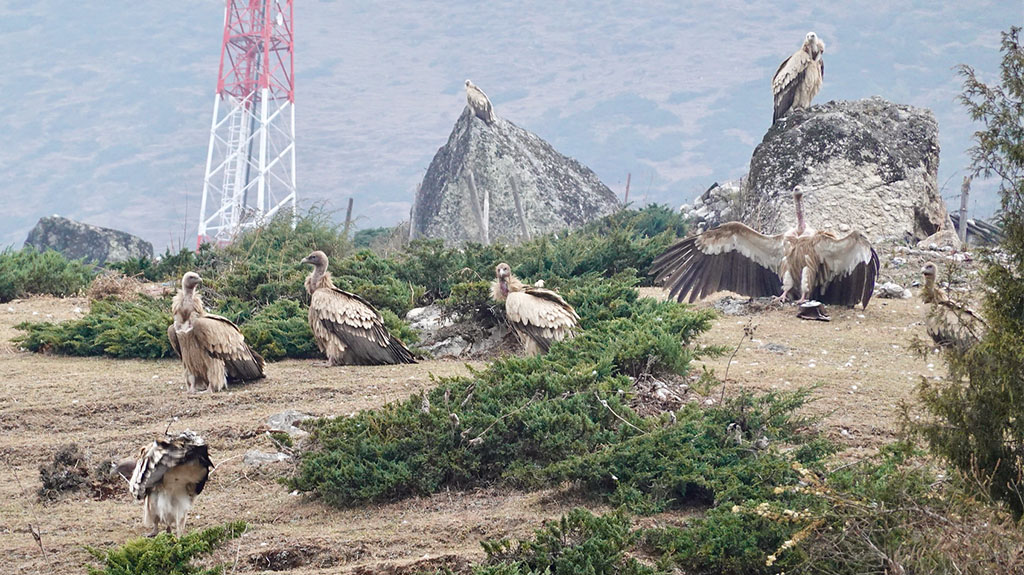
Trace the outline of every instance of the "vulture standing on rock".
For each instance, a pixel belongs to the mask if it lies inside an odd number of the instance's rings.
[[[802,47],[780,65],[772,80],[772,88],[774,99],[773,123],[786,116],[791,110],[807,108],[822,86],[824,71],[823,53],[826,45],[812,32],[808,32]]]
[[[923,283],[921,294],[923,302],[932,305],[926,320],[926,331],[936,345],[944,347],[955,347],[964,351],[977,344],[987,327],[986,323],[972,310],[951,300],[948,295],[936,286],[937,266],[929,261],[922,267]]]
[[[157,535],[162,524],[169,533],[173,524],[176,535],[180,536],[184,528],[187,515],[195,498],[204,488],[213,465],[204,440],[193,432],[186,430],[177,437],[167,440],[159,439],[140,450],[138,459],[128,459],[118,464],[117,471],[128,480],[130,493],[137,499],[145,501],[143,511],[143,525],[152,528],[150,537]]]
[[[358,295],[341,290],[333,285],[328,270],[328,257],[321,251],[314,251],[301,262],[313,266],[314,270],[305,281],[306,290],[311,296],[308,320],[317,345],[327,356],[329,365],[374,365],[408,363],[416,363],[413,356],[400,340],[389,333],[381,316],[371,304]]]
[[[491,102],[485,93],[468,79],[465,82],[466,93],[468,105],[475,115],[482,120],[488,125],[493,125],[496,120]]]
[[[866,307],[872,295],[879,264],[878,256],[864,235],[855,231],[839,239],[828,232],[820,232],[805,226],[802,203],[802,193],[796,191],[794,198],[798,226],[782,234],[766,236],[739,222],[729,222],[709,231],[679,241],[654,260],[651,271],[657,281],[670,289],[670,297],[682,302],[688,293],[690,303],[721,290],[725,290],[752,297],[777,296],[781,302],[790,297],[800,303],[810,300],[852,307],[858,303]]]
[[[173,298],[172,311],[175,320],[168,330],[168,338],[173,349],[181,358],[185,368],[188,390],[195,393],[198,382],[208,390],[219,391],[226,389],[229,380],[249,381],[264,377],[264,359],[246,344],[243,336],[235,324],[226,318],[206,313],[195,287],[203,280],[194,272],[187,272],[182,279],[182,290]]]
[[[496,268],[496,279],[491,286],[492,296],[498,302],[504,301],[507,321],[523,344],[528,355],[537,355],[548,351],[552,342],[572,338],[578,326],[579,317],[573,308],[556,292],[540,287],[523,285],[511,272],[510,266],[506,263],[501,263]]]

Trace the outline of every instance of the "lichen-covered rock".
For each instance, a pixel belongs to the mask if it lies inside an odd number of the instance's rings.
[[[418,190],[411,214],[410,238],[440,238],[451,244],[473,241],[487,244],[498,242],[515,243],[537,235],[575,227],[613,212],[620,206],[613,192],[603,184],[589,168],[559,153],[541,138],[500,117],[490,127],[466,109],[458,120],[445,145],[436,153]]]
[[[120,231],[87,224],[58,216],[43,217],[30,232],[24,243],[41,251],[52,249],[71,259],[83,259],[99,265],[109,262],[120,262],[135,258],[153,258],[153,246],[139,237]]]
[[[680,208],[680,212],[693,221],[696,231],[701,232],[718,226],[726,222],[741,220],[741,204],[742,194],[745,184],[744,179],[720,183],[716,182],[694,201],[693,206],[684,205]]]
[[[863,231],[871,241],[893,238],[923,239],[939,231],[947,220],[946,208],[938,192],[936,181],[939,156],[938,125],[930,110],[895,104],[874,96],[866,100],[830,102],[791,114],[771,127],[752,156],[742,201],[741,220],[764,232],[777,233],[796,225],[791,192],[803,190],[808,224],[814,228],[841,233],[851,230]]]

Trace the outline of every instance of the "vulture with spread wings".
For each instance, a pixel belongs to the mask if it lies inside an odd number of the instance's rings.
[[[202,280],[196,272],[187,272],[182,279],[182,288],[173,300],[172,309],[174,320],[168,331],[168,337],[173,350],[182,358],[189,392],[195,392],[199,383],[207,390],[218,391],[226,389],[229,381],[248,381],[264,377],[264,359],[246,344],[243,336],[235,324],[226,318],[206,313],[196,288]]]
[[[163,524],[170,533],[173,524],[176,535],[180,536],[184,528],[187,515],[196,496],[202,492],[214,465],[210,459],[207,446],[202,438],[187,429],[174,439],[158,439],[140,450],[138,458],[125,460],[118,465],[117,471],[128,480],[130,493],[137,499],[145,501],[143,509],[143,524],[153,529],[149,536],[156,536]]]
[[[859,303],[865,308],[872,296],[879,263],[877,255],[864,234],[855,231],[841,238],[807,227],[804,223],[801,192],[794,194],[798,226],[784,233],[768,236],[760,233],[739,222],[724,223],[719,227],[679,241],[654,260],[651,271],[657,282],[670,288],[670,297],[682,302],[688,294],[690,303],[719,291],[725,290],[752,297],[776,296],[781,301],[795,298],[799,304],[812,299],[827,304],[853,306]]]
[[[375,365],[409,363],[416,363],[412,354],[399,339],[391,334],[384,325],[382,317],[372,305],[360,296],[334,287],[328,270],[328,256],[323,251],[314,251],[301,262],[313,266],[314,270],[305,281],[305,287],[311,297],[308,319],[317,345],[327,356],[329,365]]]
[[[824,73],[823,53],[826,45],[813,32],[809,32],[806,36],[801,48],[783,62],[779,67],[772,80],[772,88],[774,101],[773,124],[792,110],[806,108],[821,89]]]
[[[931,305],[926,321],[926,331],[936,345],[943,347],[953,347],[965,351],[979,342],[987,328],[985,321],[974,311],[962,304],[952,301],[948,295],[936,285],[937,267],[934,263],[928,262],[922,267],[923,284],[921,295],[923,302]]]
[[[510,265],[501,262],[496,268],[496,279],[491,286],[492,296],[496,301],[505,303],[507,321],[523,344],[528,355],[537,355],[548,351],[552,343],[573,337],[580,319],[573,307],[554,291],[536,286],[526,286],[511,273]]]

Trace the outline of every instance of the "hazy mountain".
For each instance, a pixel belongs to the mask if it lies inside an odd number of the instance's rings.
[[[781,60],[797,49],[806,31],[813,30],[827,43],[825,84],[818,101],[876,96],[932,109],[939,120],[942,150],[939,177],[946,197],[955,199],[974,127],[956,100],[961,84],[952,67],[963,62],[976,67],[987,81],[997,81],[999,32],[1023,20],[1020,2],[856,2],[803,6],[766,2],[623,2],[401,1],[383,3],[299,0],[295,1],[299,201],[322,201],[336,210],[352,195],[361,228],[406,220],[413,193],[434,152],[444,143],[464,104],[463,80],[470,78],[490,95],[497,113],[534,132],[593,169],[619,195],[632,172],[631,200],[682,204],[715,182],[740,176],[771,119],[770,78]],[[0,79],[1,170],[7,175],[0,218],[0,245],[19,245],[39,216],[57,214],[138,234],[161,249],[170,243],[193,245],[223,24],[223,2],[210,0],[145,3],[40,0],[0,2],[0,47],[8,63]],[[971,213],[986,216],[998,205],[992,183],[976,185]]]

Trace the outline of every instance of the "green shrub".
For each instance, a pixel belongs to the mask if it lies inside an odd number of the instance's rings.
[[[162,533],[152,538],[137,538],[111,550],[101,550],[90,547],[86,548],[89,553],[103,565],[103,567],[88,566],[89,575],[218,575],[224,572],[223,565],[205,569],[195,566],[192,562],[194,558],[208,553],[223,542],[239,537],[246,531],[248,525],[243,521],[236,521],[221,526],[209,528],[199,532],[191,532],[179,538],[167,533]]]
[[[171,322],[169,300],[141,296],[134,300],[120,301],[111,299],[94,301],[87,315],[79,319],[56,324],[48,322],[40,323],[21,323],[14,327],[28,333],[14,338],[14,342],[31,351],[83,356],[104,355],[119,358],[153,358],[168,357],[173,355],[167,336],[167,329]]]
[[[17,251],[8,248],[0,252],[0,303],[37,294],[45,294],[63,297],[78,293],[88,286],[94,275],[92,267],[79,260],[69,260],[59,253],[51,250],[39,252],[30,246]]]
[[[321,355],[314,340],[308,321],[306,308],[297,301],[286,299],[280,299],[262,309],[246,322],[240,328],[248,344],[266,359],[272,361],[287,358],[306,358],[317,357]]]

